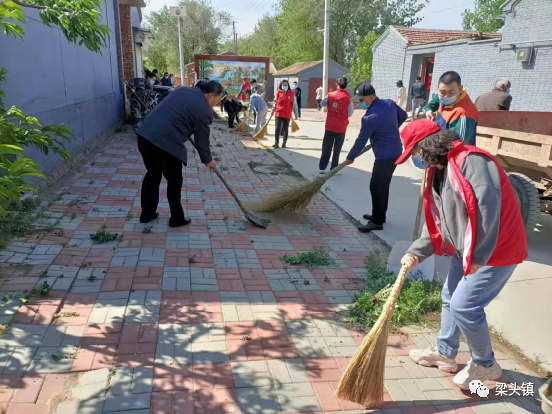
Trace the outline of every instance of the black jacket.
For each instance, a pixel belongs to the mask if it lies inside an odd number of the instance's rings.
[[[298,87],[297,87],[294,89],[295,97],[298,102],[301,101],[302,93],[301,89]]]
[[[186,166],[187,162],[187,151],[184,143],[193,135],[201,161],[206,164],[213,160],[210,149],[210,126],[213,120],[213,111],[199,88],[179,87],[164,98],[145,119],[138,129],[137,134],[148,140],[153,144],[180,159]]]

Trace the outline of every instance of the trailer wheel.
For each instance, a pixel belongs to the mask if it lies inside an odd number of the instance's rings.
[[[521,213],[526,230],[531,231],[533,230],[537,222],[540,212],[540,197],[537,189],[531,179],[525,175],[520,173],[508,173],[508,177],[513,187],[520,206]]]

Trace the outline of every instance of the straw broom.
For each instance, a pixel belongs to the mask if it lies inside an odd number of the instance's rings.
[[[336,395],[339,399],[348,400],[367,407],[378,407],[383,403],[384,395],[384,381],[385,361],[390,322],[394,312],[395,305],[410,268],[403,266],[394,284],[391,292],[384,306],[384,310],[364,340],[351,360],[338,385]]]
[[[234,130],[234,132],[244,132],[247,121],[248,123],[249,118],[249,114],[247,114],[243,121],[242,120]]]
[[[253,137],[257,139],[264,139],[268,129],[268,126],[274,114],[272,113],[270,117],[266,123],[264,125]]]
[[[292,133],[294,133],[301,129],[300,128],[297,122],[293,119],[291,121],[291,129]]]
[[[328,173],[304,185],[300,185],[290,189],[268,196],[260,202],[252,205],[254,211],[262,212],[291,211],[291,212],[303,210],[310,204],[312,200],[328,180],[334,176],[346,166],[346,162],[343,162]],[[371,145],[367,145],[361,152],[359,156],[371,149]]]

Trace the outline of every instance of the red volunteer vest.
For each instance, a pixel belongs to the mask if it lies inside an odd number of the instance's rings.
[[[328,94],[327,109],[328,112],[325,127],[325,129],[331,131],[338,133],[345,133],[349,124],[348,109],[351,101],[351,97],[348,91],[344,89],[339,89]]]
[[[283,90],[279,89],[277,93],[277,98],[275,112],[276,117],[291,119],[293,110],[293,100],[295,95],[293,91],[289,90],[284,94]]]
[[[517,198],[506,173],[495,159],[487,152],[474,146],[464,144],[456,141],[454,147],[448,154],[448,178],[454,191],[464,201],[468,214],[468,225],[464,238],[464,248],[463,267],[465,274],[469,274],[475,241],[477,215],[476,210],[476,199],[470,184],[462,174],[460,168],[465,157],[473,153],[486,155],[494,161],[498,169],[501,183],[501,202],[499,231],[497,244],[493,253],[486,265],[502,267],[521,263],[528,257],[526,233]],[[424,196],[424,208],[427,228],[435,250],[435,254],[441,256],[452,256],[455,250],[453,246],[443,241],[441,234],[441,220],[433,198],[432,187],[432,182],[435,171],[435,167],[428,169],[427,185]]]

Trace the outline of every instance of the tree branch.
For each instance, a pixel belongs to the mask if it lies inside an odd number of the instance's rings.
[[[10,0],[14,3],[22,7],[25,7],[37,9],[42,10],[47,8],[44,6],[40,6],[23,2],[19,0]]]

